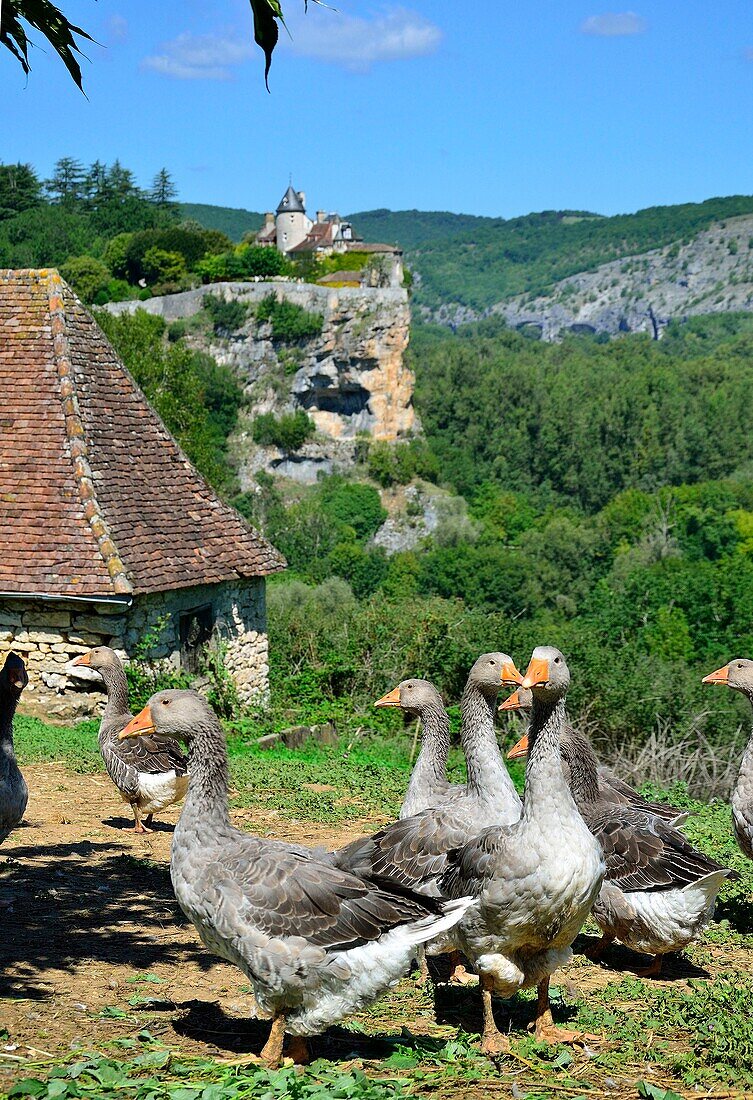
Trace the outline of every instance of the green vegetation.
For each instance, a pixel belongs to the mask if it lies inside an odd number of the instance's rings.
[[[167,326],[161,318],[138,309],[134,314],[113,315],[101,310],[96,320],[170,431],[202,474],[222,493],[232,492],[236,476],[228,458],[227,440],[236,423],[243,400],[242,386],[231,369],[220,365],[207,354],[190,349],[181,341],[170,342],[167,337]]]
[[[196,222],[206,228],[217,230],[238,244],[246,234],[258,232],[263,223],[263,215],[240,208],[230,208],[204,204],[197,204],[180,202],[176,204],[180,219]]]
[[[378,210],[348,215],[366,239],[394,241],[404,248],[411,269],[421,276],[413,294],[416,302],[434,308],[448,301],[480,309],[516,294],[538,295],[566,276],[593,269],[603,263],[688,239],[716,221],[753,213],[753,196],[734,196],[667,207],[653,207],[630,214],[606,218],[582,212],[547,211],[507,220],[439,212]]]
[[[285,299],[279,300],[274,292],[262,298],[256,310],[256,318],[258,323],[270,322],[272,330],[272,340],[284,344],[295,344],[311,339],[321,334],[324,319],[322,314],[310,312],[295,303]]]
[[[253,441],[263,446],[275,446],[286,452],[295,452],[315,435],[315,424],[303,410],[299,409],[295,413],[282,415],[278,417],[271,413],[261,414],[255,418],[252,428]]]
[[[203,296],[203,307],[210,315],[212,322],[214,334],[220,336],[230,336],[243,326],[249,313],[247,305],[236,299],[226,298],[222,295],[208,293]]]
[[[290,274],[293,270],[293,265],[275,248],[258,246],[247,242],[238,245],[233,248],[204,258],[197,266],[197,271],[203,282],[213,282],[254,278],[267,278]]]

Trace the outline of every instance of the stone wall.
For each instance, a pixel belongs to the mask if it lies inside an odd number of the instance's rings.
[[[22,712],[53,720],[74,719],[98,714],[104,701],[100,678],[87,670],[71,670],[70,661],[98,644],[110,645],[126,660],[147,632],[155,636],[150,656],[181,666],[180,614],[209,605],[215,634],[225,645],[225,664],[236,684],[242,703],[268,693],[268,653],[264,578],[257,578],[229,583],[188,588],[134,598],[132,604],[60,600],[4,599],[0,603],[0,665],[11,648],[25,660],[30,680],[22,698]]]

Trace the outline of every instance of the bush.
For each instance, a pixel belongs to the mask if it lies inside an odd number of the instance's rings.
[[[355,532],[357,539],[364,540],[372,537],[387,517],[388,513],[382,506],[378,491],[368,484],[346,481],[339,477],[333,477],[324,483],[321,493],[322,506],[324,513],[335,521],[351,527]]]
[[[291,267],[284,255],[275,248],[263,247],[257,245],[241,244],[234,249],[215,255],[206,255],[195,267],[204,282],[212,282],[253,278],[269,278],[287,274]]]
[[[180,253],[167,251],[156,247],[151,247],[144,254],[142,260],[143,277],[151,284],[173,282],[178,281],[186,272],[185,259]]]
[[[222,295],[208,293],[203,296],[203,306],[209,314],[213,324],[213,330],[216,336],[229,336],[241,328],[245,321],[248,313],[248,306],[235,298],[227,298]]]
[[[381,485],[387,487],[396,484],[408,484],[414,477],[434,482],[438,480],[440,468],[438,460],[424,439],[414,439],[409,442],[392,444],[382,441],[372,442],[369,447],[367,461],[368,474]]]
[[[272,329],[272,338],[275,342],[286,343],[296,343],[311,339],[321,334],[324,319],[322,314],[309,312],[296,304],[285,299],[279,300],[274,292],[262,299],[256,309],[256,318],[259,323],[270,322]]]
[[[292,414],[283,414],[279,419],[271,413],[262,414],[254,420],[252,428],[252,437],[255,442],[263,446],[276,446],[287,452],[295,452],[315,434],[315,424],[302,409]]]
[[[84,255],[69,258],[61,267],[60,272],[63,278],[72,286],[83,302],[89,304],[95,301],[98,295],[104,294],[104,302],[108,301],[107,287],[110,279],[110,272],[102,262],[91,256]]]

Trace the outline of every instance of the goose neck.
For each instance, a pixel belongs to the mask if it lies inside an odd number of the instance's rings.
[[[575,802],[579,809],[594,805],[599,799],[598,762],[588,742],[568,728],[561,746],[562,760],[567,764],[570,788]]]
[[[107,700],[102,717],[103,725],[108,723],[113,719],[129,713],[128,685],[125,671],[121,664],[106,666],[98,670],[104,682],[107,695]]]
[[[563,698],[552,702],[534,698],[529,733],[529,755],[526,769],[524,811],[527,818],[539,813],[545,804],[562,802],[574,805],[570,790],[564,778],[561,762],[560,739],[565,719],[565,702]]]
[[[195,818],[208,819],[215,823],[229,823],[228,801],[229,773],[228,759],[225,738],[219,723],[205,721],[194,726],[188,752],[189,785],[181,820]]]
[[[474,684],[466,686],[461,699],[461,742],[466,759],[468,788],[478,793],[493,784],[501,770],[509,780],[509,775],[502,759],[496,737],[494,723],[494,708],[496,701],[496,694],[491,699]]]
[[[450,746],[449,719],[443,707],[434,704],[425,706],[420,716],[421,726],[421,747],[414,771],[427,778],[439,780],[446,778],[446,772]]]

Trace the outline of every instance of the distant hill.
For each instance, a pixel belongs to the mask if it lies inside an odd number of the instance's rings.
[[[700,203],[648,208],[633,214],[606,217],[577,211],[547,211],[507,220],[437,212],[375,210],[348,215],[364,237],[398,243],[406,250],[408,265],[418,277],[414,302],[435,311],[443,306],[463,306],[477,312],[517,295],[539,295],[570,275],[593,270],[603,264],[677,242],[684,243],[714,223],[753,212],[753,195],[710,199]]]
[[[177,203],[181,218],[194,220],[206,228],[219,230],[224,233],[234,241],[239,242],[244,234],[249,231],[257,231],[262,225],[264,218],[262,213],[252,212],[242,208],[230,208],[205,204]]]

